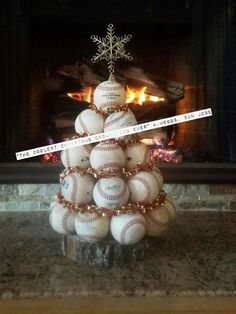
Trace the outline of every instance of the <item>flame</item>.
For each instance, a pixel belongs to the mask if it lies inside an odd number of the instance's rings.
[[[159,96],[154,96],[150,95],[149,98],[149,100],[153,102],[164,101],[164,98],[158,97]]]
[[[86,98],[86,101],[89,103],[91,103],[92,95],[92,88],[90,87],[89,86],[88,91]]]
[[[136,96],[135,91],[134,91],[130,88],[128,87],[130,86],[127,86],[126,97],[126,103],[130,103],[135,100]]]
[[[83,89],[81,92],[67,93],[67,97],[68,96],[79,101],[85,101],[89,103],[91,103],[92,95],[92,88],[90,87],[86,89]]]
[[[144,87],[142,87],[139,94],[138,102],[141,106],[142,104],[146,99],[145,94],[145,92],[147,88],[145,85]]]
[[[157,147],[151,151],[152,159],[153,160],[157,162],[179,163],[180,163],[184,160],[183,159],[182,155],[175,145],[167,145],[166,147],[162,146]]]
[[[147,94],[146,91],[147,88],[148,87],[144,86],[140,88],[139,89],[127,86],[126,95],[126,103],[133,103],[137,104],[142,105],[146,102],[151,103],[149,102],[154,102],[165,101],[165,98],[163,97],[156,96]],[[93,95],[93,89],[90,87],[88,87],[79,92],[67,93],[67,97],[68,96],[79,101],[85,101],[89,103],[91,103]]]
[[[126,96],[126,103],[134,103],[142,105],[145,102],[152,102],[165,101],[165,97],[161,97],[150,95],[146,93],[145,93],[147,88],[148,87],[144,86],[139,89],[132,88],[128,86],[127,85]]]

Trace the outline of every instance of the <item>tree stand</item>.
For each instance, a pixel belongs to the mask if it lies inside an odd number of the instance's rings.
[[[152,252],[151,247],[151,243],[148,238],[144,238],[138,243],[134,245],[130,245],[126,246],[120,244],[113,239],[112,238],[98,242],[91,243],[89,242],[83,242],[79,239],[77,235],[62,235],[61,245],[62,251],[64,256],[73,260],[81,264],[83,263],[91,266],[110,267],[114,265],[119,266],[123,265],[130,262],[144,260],[146,256]]]

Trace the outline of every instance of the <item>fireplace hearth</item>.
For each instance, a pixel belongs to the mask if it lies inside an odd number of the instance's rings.
[[[163,161],[177,160],[183,162],[236,162],[236,156],[236,99],[236,72],[234,68],[236,52],[235,35],[235,1],[184,1],[147,1],[141,5],[130,1],[124,6],[123,1],[115,1],[112,7],[104,1],[96,1],[96,5],[90,1],[85,4],[70,0],[53,0],[45,2],[22,0],[14,0],[1,2],[2,9],[0,14],[2,45],[0,52],[0,66],[1,70],[0,87],[2,96],[1,119],[0,160],[6,162],[15,162],[15,152],[47,144],[49,140],[58,141],[73,134],[73,121],[78,113],[88,106],[89,94],[95,84],[107,76],[102,64],[91,68],[92,77],[88,76],[85,84],[64,67],[77,64],[91,66],[88,61],[95,51],[89,38],[91,34],[99,32],[102,36],[108,22],[114,22],[118,33],[131,33],[134,37],[129,47],[134,57],[133,65],[125,64],[121,67],[118,63],[118,77],[127,87],[141,90],[147,86],[145,94],[165,99],[151,104],[148,98],[144,104],[133,104],[132,109],[136,112],[139,122],[155,119],[211,107],[213,112],[213,118],[193,121],[163,130],[158,130],[146,138],[152,147],[160,150],[169,144],[169,152]],[[158,91],[150,91],[150,87],[142,81],[137,85],[138,75],[132,80],[128,74],[131,67],[141,70],[150,80],[155,81]],[[88,91],[80,100],[78,93]],[[175,159],[166,157],[177,152]],[[97,13],[98,7],[102,8],[99,17]],[[29,161],[43,161],[35,158]]]

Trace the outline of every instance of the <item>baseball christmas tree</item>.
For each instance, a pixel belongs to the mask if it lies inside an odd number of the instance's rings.
[[[123,136],[119,134],[116,138],[93,145],[87,145],[66,149],[61,152],[61,160],[65,168],[62,172],[60,178],[60,191],[56,197],[56,201],[51,204],[50,221],[52,228],[56,231],[63,234],[71,234],[76,233],[78,240],[90,242],[102,241],[111,234],[116,241],[123,245],[132,245],[140,241],[145,235],[152,236],[159,236],[168,228],[175,215],[175,208],[171,201],[166,198],[166,194],[163,190],[163,179],[160,171],[151,160],[149,147],[140,141],[138,136],[132,135]],[[115,61],[120,58],[131,60],[130,54],[125,51],[124,46],[131,38],[131,34],[123,37],[117,37],[114,33],[113,25],[109,23],[106,37],[102,38],[95,36],[91,37],[94,42],[98,44],[98,51],[91,61],[95,62],[104,59],[108,62],[108,67],[110,74],[109,80],[103,82],[95,88],[93,104],[79,114],[75,121],[75,130],[78,137],[86,136],[137,125],[136,118],[126,104],[126,93],[124,87],[116,81],[113,74]]]

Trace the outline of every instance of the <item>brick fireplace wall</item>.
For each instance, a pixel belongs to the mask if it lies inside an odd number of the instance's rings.
[[[164,188],[170,198],[173,200],[177,207],[177,211],[236,211],[236,185],[222,184],[165,184]],[[48,211],[50,204],[54,199],[54,196],[59,188],[59,184],[0,184],[0,211]]]

